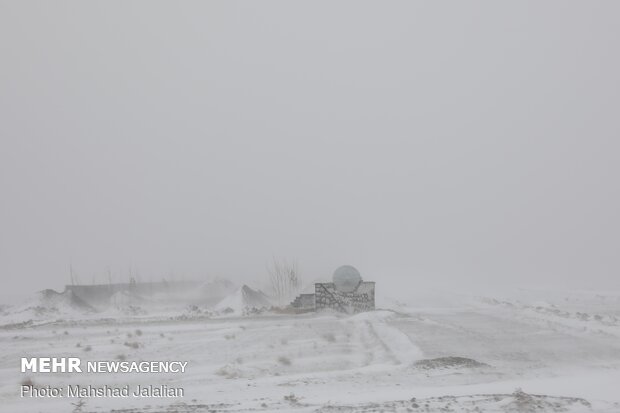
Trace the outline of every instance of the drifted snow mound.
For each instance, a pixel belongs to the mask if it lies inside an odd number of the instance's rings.
[[[134,306],[139,304],[143,304],[147,301],[145,298],[127,291],[123,290],[124,291],[118,291],[110,297],[110,305],[116,308],[125,308],[130,306]]]
[[[431,359],[427,359],[419,360],[414,363],[414,367],[426,370],[432,369],[463,368],[472,368],[489,367],[489,365],[470,358],[452,356],[447,357],[443,357]]]
[[[24,304],[10,308],[6,313],[7,317],[16,322],[21,322],[31,320],[51,319],[63,316],[67,316],[78,315],[96,312],[95,308],[77,296],[70,289],[60,293],[50,289],[46,289],[39,292]]]
[[[237,291],[239,287],[229,280],[220,278],[216,278],[215,280],[202,284],[200,288],[200,294],[204,302],[208,307],[216,304]]]
[[[254,290],[246,285],[244,285],[222,300],[215,306],[215,310],[222,313],[241,315],[250,313],[253,311],[270,308],[272,304],[263,292]]]
[[[94,312],[95,308],[77,296],[73,291],[69,290],[59,293],[51,289],[48,289],[38,292],[38,303],[40,307],[57,310],[61,312],[73,312],[77,311],[82,312]]]

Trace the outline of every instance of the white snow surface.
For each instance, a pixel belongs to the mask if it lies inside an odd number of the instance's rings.
[[[381,310],[349,316],[333,313],[240,315],[258,291],[241,288],[218,304],[236,311],[225,316],[196,307],[191,312],[184,308],[152,310],[147,314],[103,313],[85,315],[71,307],[61,315],[39,315],[36,323],[7,323],[17,314],[28,314],[33,304],[6,310],[0,320],[0,410],[10,412],[73,412],[77,399],[19,398],[20,384],[29,379],[37,386],[148,384],[184,387],[184,398],[85,398],[84,412],[304,412],[620,412],[620,295],[616,292],[591,292],[523,291],[490,295],[422,294],[398,301],[380,297]],[[19,359],[25,356],[79,356],[84,360],[187,360],[186,374],[65,374],[19,373]]]

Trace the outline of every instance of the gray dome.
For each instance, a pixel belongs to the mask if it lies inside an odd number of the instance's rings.
[[[358,270],[353,267],[349,265],[344,265],[338,268],[337,268],[333,275],[333,281],[337,290],[341,292],[352,292],[356,290],[358,286],[362,281],[361,275]]]

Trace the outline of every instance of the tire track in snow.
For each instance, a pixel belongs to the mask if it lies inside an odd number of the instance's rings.
[[[410,338],[396,327],[388,324],[389,319],[394,314],[388,313],[380,313],[376,314],[370,313],[365,314],[352,317],[351,321],[356,324],[358,329],[365,332],[361,334],[362,340],[362,345],[371,352],[372,357],[367,357],[368,365],[379,358],[374,354],[376,350],[372,348],[370,342],[363,337],[370,337],[382,351],[387,359],[394,364],[408,365],[417,360],[423,358],[423,354],[420,348],[412,342]]]

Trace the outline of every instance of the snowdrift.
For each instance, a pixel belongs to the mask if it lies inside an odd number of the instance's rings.
[[[47,289],[38,292],[31,298],[21,305],[11,307],[6,310],[1,322],[1,324],[21,323],[31,321],[35,321],[62,318],[70,318],[86,314],[91,314],[96,312],[95,308],[81,299],[70,290],[65,290],[62,294],[51,289]]]
[[[271,308],[272,304],[266,295],[260,290],[256,291],[246,285],[244,285],[222,300],[215,306],[215,310],[224,313],[238,315],[246,314],[263,309]]]
[[[232,282],[226,279],[217,278],[214,280],[203,284],[200,288],[200,292],[202,304],[209,306],[213,306],[237,291],[239,287]]]

